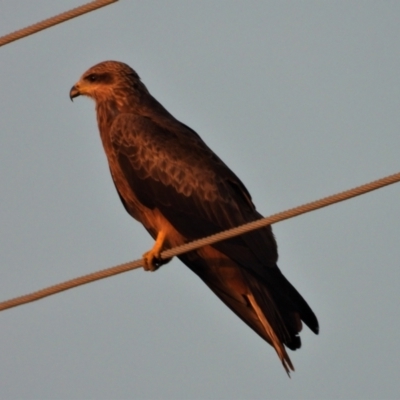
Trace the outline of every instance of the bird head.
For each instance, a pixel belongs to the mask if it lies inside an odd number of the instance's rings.
[[[93,99],[97,102],[106,99],[115,98],[121,90],[125,92],[129,92],[133,94],[144,90],[147,91],[136,72],[125,63],[114,61],[104,61],[92,67],[84,73],[77,83],[70,89],[70,100],[81,95],[87,96]]]

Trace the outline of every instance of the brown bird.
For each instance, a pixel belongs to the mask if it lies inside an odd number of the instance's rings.
[[[132,217],[141,222],[155,240],[154,247],[144,255],[146,270],[155,270],[161,263],[160,254],[163,250],[249,222],[262,218],[256,210],[249,193],[241,181],[202,140],[196,132],[176,119],[152,96],[135,71],[123,62],[105,61],[90,68],[70,90],[70,100],[80,95],[88,96],[95,101],[98,125],[102,142],[117,191],[126,210]],[[202,279],[223,302],[259,335],[274,347],[287,373],[294,368],[285,347],[295,350],[301,347],[300,333],[303,321],[316,335],[319,329],[317,318],[304,299],[282,274],[277,265],[277,245],[270,226],[264,228],[179,256],[180,260]]]

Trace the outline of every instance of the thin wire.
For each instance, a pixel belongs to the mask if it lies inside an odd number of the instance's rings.
[[[0,37],[0,47],[4,45],[12,42],[40,31],[84,14],[90,12],[118,1],[119,0],[96,0],[57,15],[37,23],[16,31],[6,35]]]
[[[394,174],[348,190],[287,210],[243,225],[232,229],[167,250],[161,253],[161,258],[165,259],[191,251],[207,245],[211,245],[219,241],[225,240],[266,226],[275,223],[312,211],[352,198],[400,181],[400,173]],[[43,289],[35,292],[5,301],[0,303],[0,311],[21,305],[30,302],[82,285],[135,269],[143,266],[143,259],[122,264],[69,280]]]

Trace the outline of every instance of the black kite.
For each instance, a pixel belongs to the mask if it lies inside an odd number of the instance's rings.
[[[72,88],[70,92],[71,99],[80,95],[88,96],[95,100],[99,131],[116,189],[127,212],[144,226],[155,240],[155,246],[144,255],[147,270],[155,270],[159,265],[159,254],[163,250],[261,218],[252,202],[250,194],[239,179],[207,146],[196,132],[176,119],[151,95],[134,70],[124,63],[107,60],[90,68]],[[304,299],[282,274],[277,265],[277,247],[271,228],[267,227],[238,237],[179,256],[180,260],[196,273],[225,304],[266,341],[274,347],[286,371],[294,369],[285,347],[294,350],[301,347],[300,333],[303,321],[315,334],[319,330],[317,318]]]

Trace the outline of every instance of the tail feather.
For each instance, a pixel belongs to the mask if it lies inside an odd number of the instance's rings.
[[[286,372],[290,377],[290,370],[293,371],[295,370],[290,358],[287,353],[283,343],[279,338],[271,325],[256,301],[253,294],[249,294],[247,297],[253,309],[256,313],[265,330],[266,334],[270,340],[269,342],[271,343],[279,357]]]

